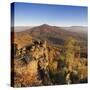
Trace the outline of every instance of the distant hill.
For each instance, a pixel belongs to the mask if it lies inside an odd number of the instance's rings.
[[[72,37],[78,40],[81,44],[81,45],[85,45],[86,47],[87,43],[87,34],[88,28],[87,27],[79,26],[66,27],[62,27],[52,26],[46,24],[42,24],[44,25],[37,26],[30,28],[32,27],[24,27],[26,28],[20,27],[15,27],[15,30],[16,34],[20,34],[18,35],[19,39],[21,37],[22,39],[22,35],[24,37],[37,38],[43,40],[47,40],[49,43],[57,45],[62,45],[64,42],[66,40],[70,37]],[[24,41],[24,38],[23,39]]]
[[[68,39],[66,38],[72,37],[78,40],[78,41],[86,43],[87,41],[87,28],[85,27],[79,26],[81,27],[75,26],[76,27],[72,26],[74,27],[68,27],[66,28],[62,27],[52,26],[45,24],[38,26],[25,30],[27,31],[22,31],[26,33],[27,33],[34,38],[46,39],[47,40],[51,43],[56,44],[63,44],[64,41]]]
[[[17,32],[19,32],[24,31],[33,27],[30,26],[16,26],[15,28],[14,26],[14,31]]]
[[[27,45],[32,43],[32,37],[28,34],[24,32],[14,32],[14,43],[18,44],[18,48],[21,48]]]
[[[88,31],[88,27],[86,26],[73,26],[69,27],[64,27],[62,28],[68,31],[81,33],[87,33]]]

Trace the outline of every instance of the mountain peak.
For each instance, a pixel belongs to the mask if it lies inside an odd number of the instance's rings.
[[[49,27],[51,25],[46,24],[43,24],[39,26],[45,27]]]

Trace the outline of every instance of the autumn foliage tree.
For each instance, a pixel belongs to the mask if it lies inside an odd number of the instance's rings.
[[[65,58],[67,65],[68,69],[71,70],[72,70],[72,64],[75,59],[75,53],[80,51],[80,47],[76,39],[75,39],[71,37],[67,39],[64,45],[64,52]]]

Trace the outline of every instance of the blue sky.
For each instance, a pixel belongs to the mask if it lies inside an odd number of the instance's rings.
[[[80,6],[73,6],[57,5],[53,5],[41,4],[25,3],[14,3],[14,9],[15,10],[11,9],[12,16],[14,13],[14,25],[17,26],[37,26],[43,24],[47,24],[57,26],[87,26],[88,22],[88,15],[87,17],[88,8],[83,6],[84,7]]]

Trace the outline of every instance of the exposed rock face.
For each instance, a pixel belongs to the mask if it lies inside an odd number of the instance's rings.
[[[49,83],[50,85],[50,79],[49,82],[48,83],[49,76],[47,66],[48,68],[49,58],[49,51],[47,45],[47,41],[39,41],[35,40],[37,41],[33,40],[35,41],[28,46],[24,47],[20,49],[17,50],[21,53],[17,54],[17,58],[16,56],[14,60],[15,68],[14,68],[15,70],[14,71],[21,76],[22,76],[22,72],[23,73],[25,74],[26,71],[27,74],[25,75],[30,75],[26,77],[30,77],[28,78],[31,79],[30,76],[34,75],[35,75],[35,76],[37,79],[38,85],[39,83],[38,77],[42,77],[40,76],[41,74],[39,73],[43,73],[43,79],[45,75],[46,79],[41,82],[42,83],[47,85]],[[21,83],[21,85],[26,82],[23,81],[18,83]],[[18,76],[16,75],[15,77],[17,78]],[[22,78],[20,80],[23,78],[25,77],[20,77]],[[32,83],[34,83],[33,81]],[[20,51],[21,50],[23,51]],[[17,83],[17,80],[16,81]]]

